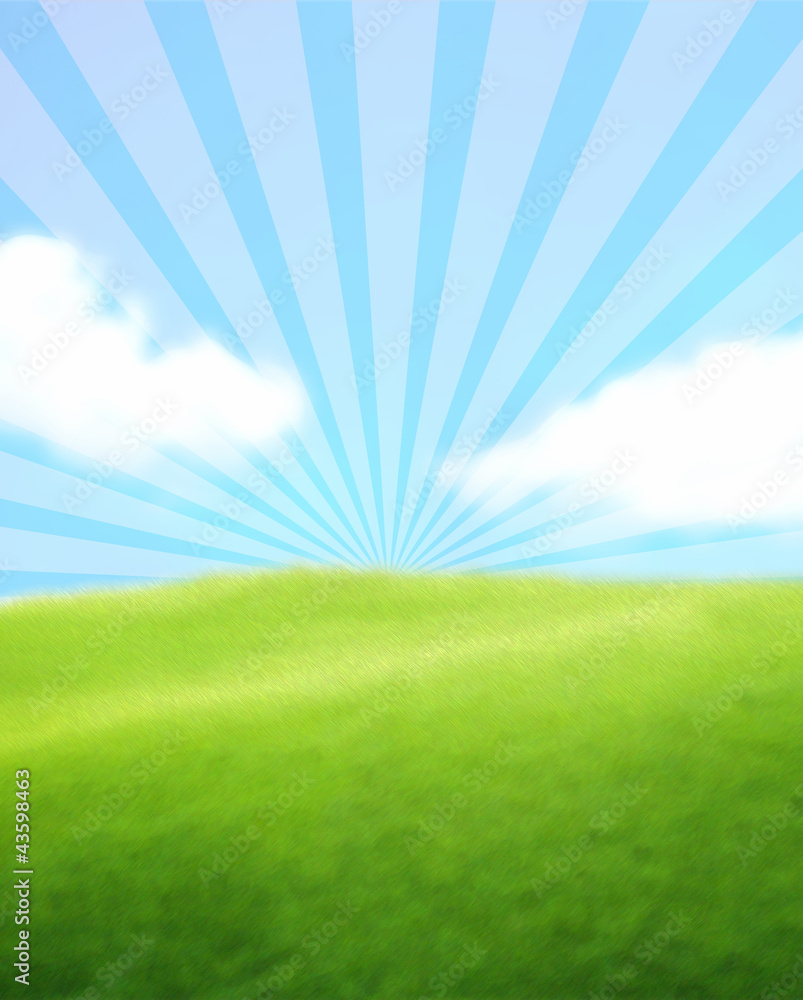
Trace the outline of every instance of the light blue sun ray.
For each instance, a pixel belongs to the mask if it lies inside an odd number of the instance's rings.
[[[90,460],[22,429],[0,421],[0,449],[72,475],[79,479],[85,479],[93,470]],[[216,513],[116,469],[113,482],[107,483],[107,487],[148,502],[157,504],[209,524],[213,524]],[[31,233],[49,237],[53,235],[41,221],[8,186],[0,181],[0,218],[7,236]],[[246,526],[232,523],[231,530],[246,537],[271,544],[292,554],[311,559],[309,553]],[[340,554],[280,514],[278,522],[336,557]],[[144,333],[153,352],[162,353],[160,348]],[[302,505],[307,505],[314,519],[321,517],[299,496]],[[275,520],[271,508],[266,505],[263,513]],[[128,315],[115,299],[114,304],[121,314]],[[278,475],[275,481],[280,488],[286,485]],[[326,522],[320,519],[321,526],[330,531]],[[230,494],[232,484],[227,482]],[[342,542],[335,534],[335,539]]]
[[[273,462],[258,448],[233,428],[223,427],[214,422],[215,431],[257,471],[264,475],[294,503],[302,511],[359,562],[363,561],[351,547],[329,523],[282,474],[280,468]],[[341,520],[346,520],[346,516],[333,494],[328,501],[337,507],[342,515]],[[366,559],[371,559],[367,550],[357,537],[355,540]]]
[[[596,311],[660,227],[719,148],[803,37],[803,5],[791,4],[755,6],[717,64],[692,105],[626,209],[559,316],[547,332],[529,364],[502,405],[510,420],[502,430],[488,429],[477,450],[492,446],[522,411],[565,352],[558,343],[570,328],[578,329]],[[458,495],[468,478],[465,469],[452,485],[410,552],[414,554]],[[787,236],[782,242],[775,241],[777,250],[792,238]]]
[[[121,175],[124,182],[133,170],[139,180],[134,191],[127,191],[121,202],[116,202],[115,206],[121,213],[126,222],[143,214],[148,214],[152,202],[158,205],[148,187],[116,133],[107,133],[102,146],[85,161],[90,165],[97,162],[97,158],[101,151],[105,151],[108,145],[112,145],[116,164],[117,151],[121,149],[122,162]],[[324,499],[328,502],[333,501],[332,508],[359,545],[359,538],[339,505],[334,499],[330,488],[314,464],[306,448],[293,428],[289,427],[283,434],[285,442],[292,451],[301,467]],[[95,108],[102,111],[70,56],[57,35],[55,49],[59,58],[58,65],[67,64],[72,68],[67,89],[78,86],[79,100],[74,102],[80,107],[80,120],[84,122],[99,121],[99,117]],[[109,197],[113,197],[119,189],[109,177],[113,177],[113,171],[108,167],[92,175]],[[172,240],[158,236],[162,231],[162,221],[166,226],[171,225],[159,207],[159,216],[147,232],[154,234],[167,246],[166,254],[173,245]],[[57,96],[50,100],[50,89],[46,88],[48,100],[48,110],[53,110],[54,105],[58,124],[62,124],[62,118],[69,124],[73,119],[66,110],[63,115]],[[37,44],[32,53],[40,60],[51,52],[40,52],[38,43],[42,40],[49,41],[53,27],[49,25],[43,39],[37,38]],[[226,347],[231,347],[233,334],[228,332],[216,338]],[[31,74],[37,81],[41,78],[48,80],[48,67],[45,61],[39,74]],[[148,193],[144,205],[135,206],[135,195],[144,191]],[[200,314],[196,310],[195,317],[200,324],[208,314]],[[142,230],[135,230],[134,235],[144,239]],[[155,262],[159,265],[162,258],[157,254]],[[173,281],[173,286],[178,294],[181,290]],[[76,124],[69,126],[79,135]],[[105,188],[102,178],[109,180]],[[44,100],[42,93],[37,95]],[[193,267],[192,259],[187,257]],[[146,250],[151,248],[146,244]],[[172,236],[176,233],[171,230]],[[235,355],[240,356],[236,350]]]
[[[113,131],[85,162],[86,167],[202,327],[210,336],[249,366],[254,364],[229,321],[117,133]],[[40,6],[30,0],[13,0],[0,6],[0,48],[73,148],[86,139],[82,132],[89,122],[103,121],[105,113],[81,74],[55,28],[49,21],[39,29],[35,47],[22,46],[16,51],[9,37],[23,18],[42,13]]]
[[[785,246],[798,236],[803,228],[803,172],[801,172],[765,206],[762,210],[617,356],[572,402],[580,403],[594,395],[613,380],[650,362],[738,287]],[[501,478],[492,482],[470,506],[472,515],[496,493],[503,483]],[[462,517],[457,517],[439,537],[444,538],[463,521]],[[459,478],[450,491],[457,493],[462,485]],[[487,440],[481,443],[491,447],[494,441]],[[469,474],[464,470],[463,480],[467,480]]]
[[[471,134],[471,127],[463,127],[434,155],[426,161],[414,293],[413,312],[441,295],[446,279],[446,273]],[[493,4],[455,2],[442,5],[439,10],[430,118],[429,137],[442,126],[444,110],[471,97],[475,98],[480,88],[493,11]],[[435,329],[430,323],[424,331],[410,337],[408,361],[391,551],[391,561],[394,560],[400,525],[400,513],[408,484],[417,428],[421,412]]]
[[[5,183],[0,180],[0,219],[5,228],[6,238],[19,234],[32,234],[53,237],[52,233],[31,210]],[[311,505],[290,484],[278,469],[271,479],[276,485],[283,492],[340,544],[344,544],[341,538]],[[241,436],[238,440],[238,450],[252,461],[257,453],[257,448]],[[164,354],[163,350],[146,332],[142,331],[146,349],[153,358]],[[123,316],[134,323],[134,320],[114,297],[112,303],[106,307],[107,313]],[[330,502],[340,513],[341,519],[348,524],[346,516],[324,482],[324,487]],[[304,446],[299,442],[295,451],[300,454]],[[267,460],[263,457],[257,468],[262,468]],[[349,547],[345,546],[352,556],[357,556]],[[368,552],[361,546],[366,557]],[[293,521],[293,531],[297,530]],[[124,475],[118,470],[117,475]]]
[[[800,524],[755,524],[744,526],[741,539],[735,539],[732,530],[721,522],[705,521],[676,528],[666,528],[543,555],[538,560],[540,566],[551,566],[574,562],[701,545],[739,541],[756,537],[762,537],[802,530]],[[521,559],[485,566],[486,569],[511,571],[528,569],[531,565],[530,559]]]
[[[43,467],[71,476],[80,481],[86,481],[96,470],[92,460],[76,451],[57,444],[34,433],[0,420],[0,451],[35,463]],[[113,473],[103,484],[106,489],[213,526],[219,513],[119,469],[115,469]],[[230,519],[226,529],[251,540],[270,545],[302,558],[313,558],[310,553],[264,532]],[[340,554],[308,533],[287,522],[282,526],[291,528],[296,534],[340,559]]]
[[[152,450],[233,497],[245,496],[250,507],[294,533],[320,547],[334,555],[338,555],[328,544],[318,539],[308,531],[264,501],[253,492],[220,470],[211,463],[177,441],[152,441],[148,444]]]
[[[491,555],[516,546],[522,547],[535,542],[555,529],[562,530],[560,523],[562,515],[557,515],[544,522],[493,542],[442,564],[441,568],[452,568],[480,558],[487,555]],[[573,515],[572,526],[582,524],[613,513],[617,513],[630,505],[622,498],[613,496],[604,498],[594,503],[587,504]],[[527,556],[529,565],[533,565],[532,560],[537,559],[540,563],[542,556]]]
[[[506,520],[511,519],[570,484],[563,478],[554,479],[535,490],[476,528],[467,535],[449,545],[446,549],[424,561],[428,554],[471,515],[495,497],[514,479],[514,475],[508,474],[495,478],[470,505],[442,531],[438,537],[414,560],[410,560],[410,565],[432,566],[447,555],[484,534],[496,528]],[[767,341],[778,340],[800,333],[803,326],[803,311],[767,335]],[[638,364],[634,362],[628,366],[628,370],[646,366],[653,359],[644,355]],[[620,372],[611,372],[605,384],[609,384]],[[573,401],[578,403],[591,390],[587,389]]]
[[[800,171],[772,200],[686,287],[649,325],[636,336],[574,401],[581,402],[594,395],[609,382],[647,364],[677,339],[678,333],[690,327],[801,233],[803,229],[803,171]]]
[[[126,527],[80,516],[0,499],[0,521],[5,527],[96,542],[100,542],[180,555],[250,566],[275,567],[277,562],[211,546],[204,547],[202,552],[190,541],[172,538],[143,530]],[[317,562],[323,562],[320,558],[310,557]]]
[[[555,543],[552,498],[580,480],[536,465],[520,448],[543,439],[558,408],[585,404],[635,371],[658,379],[709,346],[737,337],[743,322],[785,290],[774,341],[801,336],[796,268],[803,228],[803,106],[794,90],[803,51],[803,3],[727,4],[732,18],[685,62],[678,56],[723,9],[715,4],[651,4],[594,0],[549,23],[550,5],[526,5],[526,17],[483,3],[403,4],[345,55],[354,28],[379,24],[371,5],[311,2],[274,8],[207,2],[98,5],[73,0],[50,22],[36,3],[0,3],[0,73],[7,97],[1,116],[9,140],[0,152],[0,240],[29,232],[69,244],[100,291],[107,266],[133,270],[137,283],[104,307],[103,320],[141,330],[152,358],[206,335],[228,347],[265,287],[287,288],[287,261],[302,261],[309,234],[334,238],[329,264],[239,346],[260,373],[278,365],[311,389],[311,409],[269,445],[215,418],[141,451],[127,472],[116,469],[76,513],[63,514],[64,495],[98,467],[65,428],[47,430],[22,414],[0,426],[0,601],[15,593],[194,576],[226,569],[378,559],[418,571],[726,575],[747,566],[760,572],[798,574],[803,524],[766,517],[735,533],[721,521],[682,524],[683,517],[616,494],[588,506]],[[298,119],[203,216],[184,229],[175,206],[205,170],[222,165],[286,100]],[[83,156],[63,185],[52,166],[110,111],[115,95],[139,82],[147,63],[164,65],[169,50],[171,75],[159,97]],[[501,92],[415,168],[400,192],[388,187],[387,171],[442,121],[444,107],[469,95],[483,73],[501,77]],[[651,250],[654,240],[669,248],[671,260],[580,354],[565,345]],[[619,113],[628,131],[571,189],[537,198],[611,115]],[[411,309],[438,299],[445,280],[459,280],[465,292],[408,345],[398,335]],[[773,155],[726,199],[715,186],[770,135],[778,139]],[[529,197],[541,210],[526,226],[511,227],[512,213],[526,214]],[[244,496],[241,512],[223,529],[220,512]],[[509,443],[521,463],[497,475]],[[798,115],[787,137],[775,125],[787,110]],[[376,369],[357,393],[350,376]],[[24,19],[37,30],[13,36]],[[485,413],[504,415],[486,431]],[[521,37],[530,33],[530,67]]]
[[[448,526],[418,557],[415,561],[411,560],[410,565],[422,563],[427,566],[447,556],[452,552],[500,526],[547,499],[568,486],[571,482],[564,476],[559,476],[529,492],[526,496],[483,523],[436,555],[425,562],[426,556],[444,540],[451,531],[455,530],[483,505],[479,502],[485,495],[485,491],[478,500],[469,505],[453,523]]]
[[[230,152],[248,141],[208,14],[204,4],[192,2],[185,4],[148,3],[147,8],[212,163],[225,163],[230,157]],[[296,294],[289,288],[283,302],[275,304],[274,312],[375,556],[377,551],[349,459]],[[253,160],[243,162],[241,175],[224,192],[265,291],[281,286],[282,276],[288,268],[257,169]]]
[[[355,376],[366,362],[374,360],[369,277],[356,73],[354,63],[346,60],[334,42],[338,37],[350,37],[353,27],[351,4],[343,2],[302,3],[297,6],[333,235],[337,247],[336,254]],[[387,559],[376,387],[374,382],[358,396],[375,504],[382,558]]]
[[[542,195],[541,182],[553,182],[565,169],[572,151],[583,148],[588,140],[624,57],[646,9],[646,3],[588,4],[551,110],[516,213],[518,219],[526,218],[527,204]],[[521,226],[515,221],[511,228],[425,477],[425,483],[433,481],[454,440],[529,272],[564,193],[565,187],[532,224]],[[428,497],[422,490],[417,499],[400,552],[404,555]]]

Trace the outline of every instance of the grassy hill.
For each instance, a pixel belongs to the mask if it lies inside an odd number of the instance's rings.
[[[25,995],[38,1000],[254,1000],[261,998],[524,1000],[786,999],[803,992],[803,587],[795,584],[615,585],[480,576],[430,577],[292,572],[219,578],[155,589],[20,601],[0,608],[0,754],[7,797],[13,800],[16,769],[31,772],[32,985]],[[9,874],[0,912],[6,957],[16,939]],[[13,818],[9,807],[4,864],[12,869]],[[8,995],[18,995],[7,956]]]

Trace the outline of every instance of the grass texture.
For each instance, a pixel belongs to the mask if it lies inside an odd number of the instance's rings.
[[[294,1000],[449,1000],[782,1000],[803,994],[803,587],[797,584],[616,584],[501,576],[412,576],[290,570],[72,597],[24,599],[0,608],[2,771],[7,802],[4,864],[12,870],[15,771],[30,770],[31,987],[13,983],[16,896],[8,873],[0,910],[9,994],[52,1000]]]

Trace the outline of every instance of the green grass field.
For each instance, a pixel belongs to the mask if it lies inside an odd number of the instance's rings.
[[[7,995],[49,999],[242,1000],[249,998],[548,1000],[625,997],[643,1000],[786,1000],[803,993],[803,587],[796,584],[612,584],[486,576],[426,577],[292,571],[208,579],[188,585],[19,601],[0,608],[3,785],[7,799],[4,868],[13,869],[15,770],[31,770],[31,988],[13,983],[14,876],[6,873],[1,918]]]

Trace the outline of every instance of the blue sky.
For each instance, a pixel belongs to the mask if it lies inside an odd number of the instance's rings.
[[[0,344],[5,372],[0,417],[0,558],[3,594],[309,561],[426,569],[506,569],[614,576],[788,576],[803,566],[803,500],[796,449],[803,438],[794,373],[802,358],[803,4],[795,2],[327,2],[45,2],[0,5],[0,292]]]

